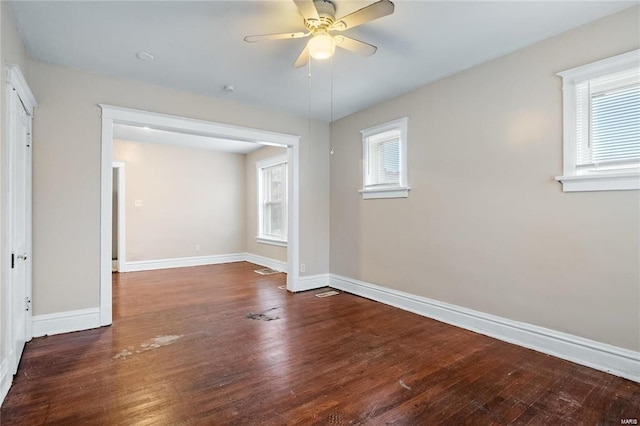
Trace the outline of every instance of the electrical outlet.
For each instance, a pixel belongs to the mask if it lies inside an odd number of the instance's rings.
[[[200,251],[200,245],[195,245],[195,251],[198,252]]]
[[[305,264],[301,264],[300,267],[300,272],[304,273],[306,270],[306,266]]]
[[[139,207],[143,205],[143,204],[142,200],[135,200],[134,202],[134,206]]]

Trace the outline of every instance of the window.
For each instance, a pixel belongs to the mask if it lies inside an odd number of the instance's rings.
[[[555,179],[561,181],[565,192],[582,191],[617,190],[640,189],[640,49],[628,53],[558,73],[563,79],[564,147],[564,175]]]
[[[257,181],[258,193],[258,232],[257,241],[261,243],[285,246],[287,245],[288,208],[287,199],[288,190],[287,179],[287,155],[277,156],[256,162]]]
[[[363,186],[360,192],[364,199],[383,198],[407,198],[409,189],[407,182],[407,117],[399,119],[361,131],[363,140]]]

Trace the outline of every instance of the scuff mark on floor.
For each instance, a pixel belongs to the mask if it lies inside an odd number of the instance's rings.
[[[408,390],[412,390],[412,388],[405,384],[406,383],[402,380],[399,380],[399,384],[404,388]]]
[[[162,336],[157,336],[142,343],[140,346],[143,350],[148,350],[153,349],[172,344],[177,340],[183,336],[181,335],[160,335]]]
[[[267,314],[269,312],[277,309],[279,308],[275,307],[266,310],[260,313],[254,313],[250,311],[250,312],[246,314],[246,318],[254,320],[271,321],[275,320],[280,319],[280,317]]]
[[[280,273],[280,271],[269,268],[265,268],[263,269],[255,270],[253,271],[261,275],[269,275],[276,274]]]
[[[323,298],[332,296],[341,294],[337,291],[333,290],[330,290],[328,291],[315,294],[316,297]]]
[[[165,346],[170,345],[174,343],[184,335],[160,335],[143,342],[139,345],[139,349],[136,349],[135,352],[137,354]],[[112,359],[115,360],[123,358],[125,359],[133,354],[133,346],[123,350],[114,356]]]
[[[130,350],[125,349],[120,352],[113,357],[114,361],[116,359],[125,358],[133,354],[132,353]]]

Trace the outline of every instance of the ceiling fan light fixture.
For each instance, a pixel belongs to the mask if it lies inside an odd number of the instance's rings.
[[[374,20],[390,15],[394,12],[394,3],[390,0],[378,0],[371,4],[346,15],[336,20],[336,0],[293,0],[302,18],[307,31],[303,32],[251,35],[244,38],[245,42],[254,42],[268,40],[280,40],[302,38],[312,36],[293,64],[293,68],[300,68],[308,64],[311,58],[318,60],[323,60],[332,57],[337,46],[344,50],[364,56],[371,56],[378,50],[376,46],[348,37],[338,35],[332,36],[332,32],[348,30]]]
[[[308,50],[311,57],[315,59],[320,60],[330,58],[334,54],[336,45],[335,41],[331,35],[325,34],[319,34],[310,39],[307,45]]]

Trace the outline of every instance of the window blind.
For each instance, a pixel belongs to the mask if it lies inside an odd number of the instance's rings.
[[[268,167],[262,168],[263,177],[262,181],[263,187],[263,201],[262,230],[264,235],[285,238],[287,234],[286,225],[286,164],[283,163]]]
[[[577,165],[596,167],[600,166],[611,167],[633,164],[640,162],[640,71],[636,68],[593,79],[576,84],[576,91],[577,113],[576,119],[577,155]]]
[[[400,130],[396,129],[370,136],[367,141],[369,145],[369,153],[368,170],[369,180],[368,185],[400,185]]]

